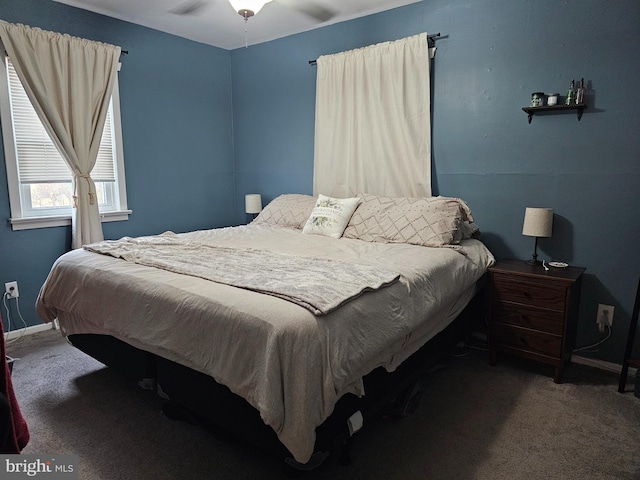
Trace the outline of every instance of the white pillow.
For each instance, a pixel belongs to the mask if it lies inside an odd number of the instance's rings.
[[[314,208],[303,229],[303,233],[308,234],[315,234],[327,236],[340,239],[361,198],[352,198],[340,199],[330,197],[320,194],[317,200]]]

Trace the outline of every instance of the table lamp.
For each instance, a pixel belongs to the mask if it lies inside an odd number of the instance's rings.
[[[525,211],[524,223],[522,233],[523,235],[535,237],[534,252],[531,260],[526,261],[527,264],[534,265],[540,265],[542,262],[537,259],[537,246],[538,238],[543,237],[552,237],[553,214],[553,210],[549,208],[537,208],[527,207]]]
[[[245,212],[252,215],[254,219],[256,215],[261,212],[262,208],[261,194],[245,194]]]

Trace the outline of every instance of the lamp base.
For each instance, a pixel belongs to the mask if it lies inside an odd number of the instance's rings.
[[[535,237],[534,250],[533,254],[531,259],[525,262],[529,265],[536,266],[538,266],[542,265],[542,262],[538,260],[537,249],[537,247],[538,237]]]

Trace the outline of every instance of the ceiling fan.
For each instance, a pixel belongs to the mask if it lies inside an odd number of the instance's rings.
[[[282,5],[297,10],[306,15],[319,22],[324,22],[332,18],[337,12],[316,3],[312,3],[300,4],[299,0],[275,0]],[[272,0],[228,0],[231,5],[246,21],[252,16],[258,13],[266,3],[270,3]],[[185,0],[175,8],[170,12],[177,15],[199,15],[207,8],[213,5],[216,0]]]

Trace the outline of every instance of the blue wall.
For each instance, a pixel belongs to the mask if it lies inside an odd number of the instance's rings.
[[[540,258],[561,260],[587,268],[583,286],[577,345],[587,345],[600,339],[595,323],[598,302],[616,306],[613,335],[597,354],[585,354],[620,364],[640,270],[638,249],[640,198],[640,95],[637,88],[640,77],[640,1],[603,2],[598,0],[518,0],[427,0],[391,11],[258,45],[232,51],[234,134],[238,199],[243,192],[262,192],[267,200],[286,192],[312,192],[315,70],[306,61],[328,54],[412,35],[420,32],[441,33],[433,71],[433,193],[467,199],[484,236],[484,240],[497,257],[531,258],[534,239],[520,235],[526,206],[552,207],[555,213],[553,238],[539,240]],[[587,100],[589,106],[579,123],[574,113],[536,116],[530,125],[521,107],[529,105],[531,91],[556,91],[564,95],[572,78],[583,78],[590,87]]]
[[[134,212],[129,221],[103,224],[106,238],[157,233],[166,230],[180,231],[244,223],[243,194],[260,191],[265,201],[283,193],[310,193],[312,188],[315,86],[315,70],[306,61],[327,54],[400,38],[421,32],[441,32],[433,73],[433,193],[467,199],[488,245],[497,257],[529,258],[533,250],[533,239],[520,235],[525,206],[548,206],[555,210],[554,236],[539,241],[540,256],[586,267],[578,337],[579,346],[599,340],[595,319],[598,302],[616,306],[613,337],[593,357],[620,363],[640,269],[640,256],[637,249],[640,171],[640,97],[638,93],[640,37],[640,1],[602,2],[598,0],[515,0],[429,0],[368,17],[229,52],[44,0],[0,0],[0,18],[116,44],[129,51],[119,77],[129,206]],[[71,243],[68,227],[14,232],[5,224],[0,229],[0,282],[19,280],[23,313],[29,324],[38,324],[32,305],[51,264]],[[571,79],[583,77],[590,86],[587,110],[579,123],[574,114],[536,116],[530,125],[520,107],[528,105],[532,91],[566,91]],[[0,217],[10,217],[4,165],[0,169]]]
[[[234,188],[230,52],[46,0],[0,0],[0,19],[119,45],[130,53],[123,57],[119,79],[128,204],[133,213],[128,221],[103,224],[105,238],[116,238],[160,233],[167,230],[179,232],[228,225],[234,221]],[[37,294],[54,260],[70,247],[70,227],[13,231],[6,220],[0,227],[0,286],[4,292],[4,282],[15,280],[19,282],[20,310],[29,325],[39,324],[34,307]],[[0,218],[8,219],[10,215],[4,158],[4,150],[0,148]],[[15,306],[11,305],[14,319],[18,321]]]

